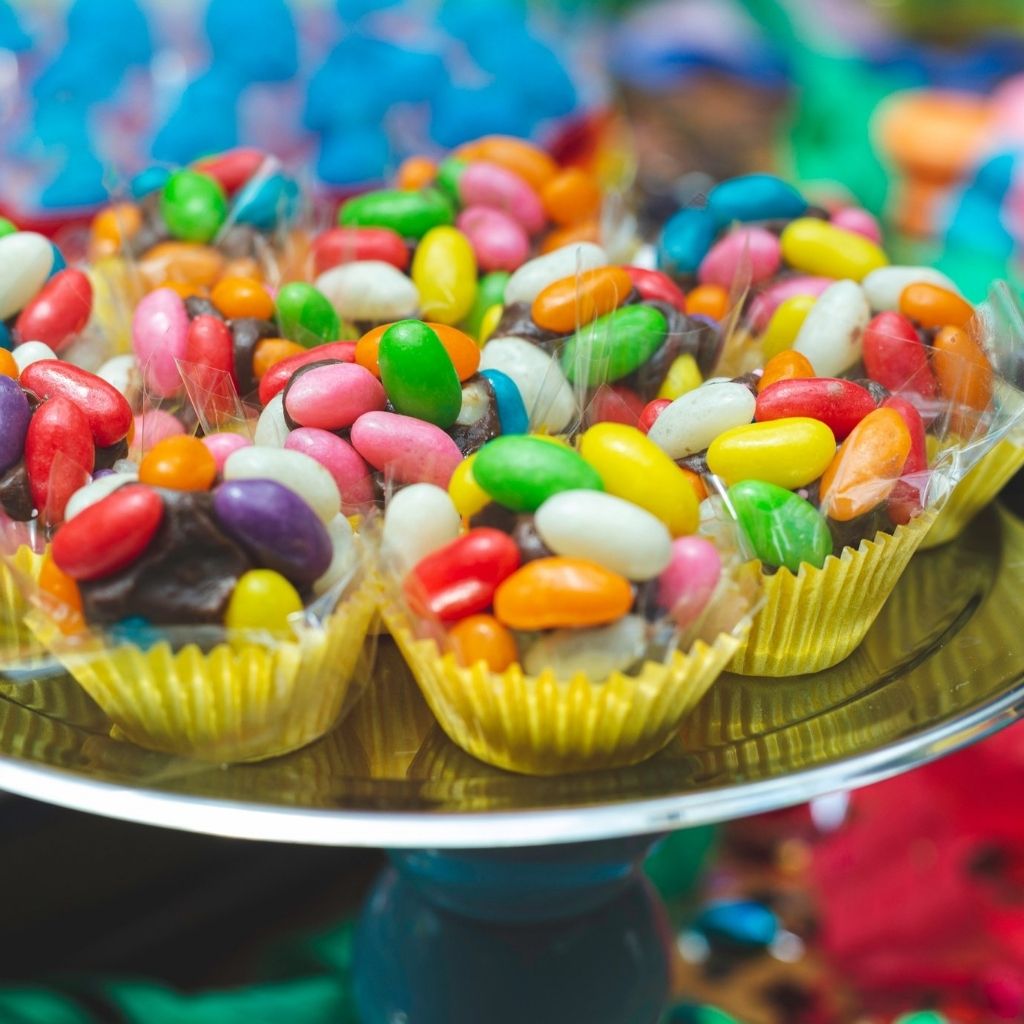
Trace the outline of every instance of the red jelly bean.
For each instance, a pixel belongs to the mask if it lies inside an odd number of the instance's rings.
[[[68,500],[75,491],[86,483],[94,467],[95,449],[88,419],[72,400],[59,396],[46,401],[37,409],[29,423],[25,444],[24,461],[33,503],[47,522],[55,523],[61,520]]]
[[[59,351],[84,329],[90,318],[92,307],[92,286],[87,276],[80,271],[73,269],[64,269],[53,276],[21,312],[15,324],[15,333],[20,341],[41,341],[55,351]]]
[[[588,413],[589,423],[608,422],[636,426],[645,407],[643,399],[630,388],[620,385],[601,385],[594,394]]]
[[[123,395],[109,383],[95,374],[66,362],[57,360],[41,360],[26,367],[20,377],[20,384],[41,399],[46,400],[61,397],[68,399],[85,415],[96,447],[108,447],[125,438],[132,426],[133,418],[131,407]]]
[[[217,420],[233,411],[235,394],[237,394],[238,384],[235,368],[233,336],[227,325],[217,317],[210,315],[200,315],[191,320],[186,338],[185,361],[194,366],[183,368],[183,372],[198,386],[204,397],[204,411],[208,417]],[[221,374],[228,374],[235,391],[234,395]]]
[[[491,605],[497,586],[520,566],[519,548],[508,535],[490,528],[477,528],[453,541],[422,559],[407,577],[404,586],[406,596],[414,610],[421,614],[432,614],[444,621],[452,621],[484,611]]]
[[[283,360],[270,367],[260,380],[259,387],[259,400],[262,405],[268,404],[273,397],[283,390],[294,373],[304,365],[325,360],[337,360],[345,362],[355,362],[355,342],[340,341],[324,344]]]
[[[757,397],[754,417],[758,422],[793,417],[809,417],[820,421],[829,427],[838,441],[848,436],[860,421],[875,409],[875,401],[867,389],[851,381],[834,378],[798,378],[778,381],[764,389]]]
[[[882,402],[882,407],[894,409],[902,418],[910,433],[911,445],[901,476],[890,495],[887,510],[893,525],[905,524],[923,509],[922,493],[928,481],[928,458],[924,423],[916,407],[904,398],[893,396]]]
[[[912,322],[901,313],[884,312],[874,316],[863,333],[863,360],[867,375],[893,392],[912,392],[931,399],[936,393],[936,383],[929,365],[927,351]]]
[[[403,271],[408,267],[410,257],[408,248],[401,236],[391,229],[378,227],[335,227],[324,232],[316,238],[311,247],[315,270],[317,274],[340,264],[356,261],[373,260],[386,262]]]
[[[660,271],[650,270],[632,266],[622,267],[629,276],[633,285],[644,300],[666,302],[681,312],[685,312],[686,300],[685,293],[666,275]]]
[[[642,411],[639,419],[636,426],[646,435],[662,411],[671,404],[671,399],[655,399],[647,403]]]
[[[193,165],[193,169],[212,177],[219,182],[227,194],[232,195],[254,176],[267,158],[263,151],[253,148],[236,148],[196,161]]]
[[[163,502],[158,492],[143,485],[129,485],[117,490],[100,501],[90,506],[59,528],[52,541],[52,557],[57,567],[76,580],[85,581],[109,576],[135,561],[146,550],[161,524],[164,510]]]

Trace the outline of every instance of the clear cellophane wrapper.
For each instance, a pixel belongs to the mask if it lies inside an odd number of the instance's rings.
[[[42,668],[49,659],[46,650],[33,634],[25,620],[30,609],[28,593],[38,579],[46,544],[45,538],[34,522],[22,523],[0,513],[0,675],[20,676]]]

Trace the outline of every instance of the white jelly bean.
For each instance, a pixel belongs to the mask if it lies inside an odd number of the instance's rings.
[[[660,413],[647,435],[673,459],[679,459],[705,450],[717,436],[726,430],[749,423],[753,420],[756,402],[754,396],[746,386],[740,383],[710,381],[676,399]]]
[[[53,248],[48,239],[38,233],[21,231],[0,238],[0,319],[6,319],[21,310],[43,286],[53,266],[54,255]]]
[[[892,265],[879,268],[868,274],[861,283],[871,308],[874,312],[895,311],[899,310],[899,299],[904,288],[911,284],[918,283],[934,284],[960,295],[959,289],[945,274],[934,268],[923,266]]]
[[[341,503],[339,491],[328,470],[304,453],[278,448],[255,446],[240,449],[231,454],[225,462],[223,475],[226,480],[241,479],[269,479],[289,488],[305,500],[324,523],[330,523],[340,512]]]
[[[322,595],[349,577],[356,564],[356,547],[352,528],[348,520],[342,513],[326,524],[328,533],[332,541],[333,553],[332,559],[326,571],[314,582],[313,589],[315,594]]]
[[[254,435],[254,444],[258,446],[279,448],[283,447],[290,433],[284,414],[284,393],[280,392],[268,403],[259,416]]]
[[[122,473],[112,473],[93,480],[73,493],[66,506],[64,515],[65,521],[70,520],[90,506],[98,502],[122,486],[132,482],[138,477],[134,474]]]
[[[20,372],[30,365],[38,361],[57,359],[56,353],[45,343],[38,341],[28,341],[14,348],[12,355]]]
[[[577,407],[574,393],[559,364],[539,348],[522,338],[507,336],[490,341],[483,349],[479,369],[499,370],[511,378],[519,390],[529,417],[531,430],[557,432],[566,428],[577,415]]]
[[[402,576],[408,573],[421,559],[459,536],[461,524],[459,513],[447,491],[433,484],[417,483],[397,491],[388,502],[382,536],[382,553]]]
[[[794,342],[793,349],[807,357],[819,377],[837,377],[860,360],[862,353],[862,337],[871,315],[864,289],[853,280],[840,280],[828,287],[818,298],[805,319]]]
[[[554,282],[570,276],[577,272],[604,266],[609,262],[604,249],[594,243],[580,242],[570,244],[554,251],[530,260],[513,273],[505,288],[504,301],[506,306],[516,303],[531,303],[543,289]]]
[[[605,679],[613,672],[626,670],[643,657],[647,641],[647,625],[641,616],[628,615],[608,626],[591,629],[571,629],[557,630],[543,636],[528,649],[524,658],[524,668],[528,674],[538,675],[548,667],[559,679],[568,679],[578,672],[584,672],[593,679]]]
[[[342,264],[328,270],[316,279],[315,285],[331,303],[342,319],[360,321],[388,322],[405,318],[415,314],[420,304],[419,292],[413,281],[390,263],[371,260]]]
[[[138,371],[135,356],[131,354],[123,354],[111,358],[102,364],[97,371],[97,375],[108,382],[127,398],[136,394],[141,384],[141,378]]]

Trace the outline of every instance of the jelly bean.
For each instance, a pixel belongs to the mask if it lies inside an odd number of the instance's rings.
[[[427,157],[419,155],[414,155],[403,160],[396,173],[396,184],[401,190],[415,191],[430,185],[434,180],[437,174],[438,168],[436,163]]]
[[[541,255],[556,251],[569,245],[582,243],[601,244],[601,225],[596,221],[591,220],[568,226],[551,230],[542,239],[539,249]]]
[[[14,357],[9,350],[0,348],[0,376],[9,377],[15,379],[19,376],[20,371]]]
[[[67,268],[67,263],[61,251],[54,242],[50,242],[53,253],[53,263],[47,279],[51,278],[62,271]]]
[[[379,352],[381,376],[389,398],[397,412],[424,420],[446,429],[456,421],[462,404],[462,390],[452,362],[436,333],[419,320],[404,320],[390,326],[381,337]]]
[[[965,329],[974,315],[974,309],[970,304],[954,292],[930,283],[917,282],[907,286],[900,295],[899,304],[899,312],[925,328],[939,328],[949,325]]]
[[[302,600],[294,587],[280,574],[268,569],[253,569],[243,574],[238,580],[229,600],[225,613],[225,626],[231,630],[254,631],[266,631],[274,633],[283,633],[287,630],[289,617],[300,613],[303,608]]]
[[[426,189],[416,192],[407,192],[399,190],[383,190],[367,193],[344,202],[338,213],[338,225],[343,226],[381,227],[390,229],[403,238],[419,239],[434,227],[452,224],[454,217],[452,205],[449,199],[439,191],[432,189]]]
[[[782,256],[791,267],[808,274],[860,281],[869,273],[889,263],[885,253],[878,245],[859,235],[815,218],[799,218],[787,225],[780,237]]]
[[[912,323],[899,312],[882,312],[872,318],[864,332],[862,353],[865,370],[869,377],[893,392],[909,391],[927,398],[935,397],[936,389],[935,380],[929,365],[927,349]]]
[[[31,413],[27,397],[24,392],[12,378],[7,375],[0,377],[0,473],[4,472],[16,463],[21,458]]]
[[[820,488],[820,506],[823,513],[836,521],[847,522],[872,510],[889,496],[901,474],[911,448],[911,435],[903,417],[893,408],[880,408],[869,413],[854,429],[842,444],[822,478]]]
[[[854,281],[842,280],[834,283],[821,295],[804,320],[792,347],[807,357],[820,376],[838,376],[857,363],[861,358],[863,333],[869,322],[870,312],[863,290]]]
[[[225,432],[219,432],[204,436],[201,440],[213,457],[218,473],[222,473],[224,465],[228,457],[235,451],[241,448],[252,446],[252,441],[240,434]]]
[[[320,463],[302,452],[257,445],[252,447],[241,448],[230,455],[225,462],[223,473],[225,480],[267,479],[275,481],[292,490],[312,508],[324,523],[330,522],[340,511],[340,494],[331,475]]]
[[[767,174],[751,174],[732,178],[716,185],[708,194],[707,208],[720,225],[727,225],[734,221],[789,220],[803,215],[807,208],[807,202],[795,188],[778,177]]]
[[[666,525],[673,536],[692,533],[698,526],[697,501],[692,487],[685,474],[659,447],[639,430],[625,425],[605,423],[592,426],[581,436],[579,444],[580,454],[597,473],[605,491],[645,509]]]
[[[710,381],[674,400],[659,416],[648,433],[650,440],[667,453],[671,459],[680,459],[705,450],[718,435],[731,428],[749,423],[754,417],[755,399],[746,385],[729,382]]]
[[[514,381],[506,374],[498,370],[483,370],[480,375],[490,383],[497,405],[502,434],[520,434],[527,433],[529,428],[529,418],[520,392]]]
[[[227,324],[218,317],[206,313],[195,317],[189,322],[183,356],[184,362],[191,364],[195,367],[206,367],[227,375],[237,390],[237,383],[233,335]],[[207,379],[213,384],[214,376],[208,375]],[[210,388],[217,391],[219,399],[221,389]],[[194,372],[189,368],[185,368],[185,373]]]
[[[221,186],[227,195],[232,195],[257,174],[268,159],[266,154],[261,150],[249,147],[236,147],[196,161],[192,164],[193,169],[215,179]]]
[[[665,341],[668,328],[667,320],[662,312],[654,307],[639,304],[624,307],[597,319],[580,329],[568,339],[562,351],[561,362],[568,381],[582,380],[591,388],[608,381],[616,381],[632,373],[647,361]]]
[[[426,321],[426,326],[430,328],[442,343],[451,361],[460,380],[466,380],[476,372],[480,363],[480,350],[470,337],[463,332],[446,324]],[[355,360],[376,376],[380,376],[379,353],[380,341],[384,334],[394,324],[386,323],[372,329],[360,338],[355,347]]]
[[[636,392],[624,385],[614,385],[602,384],[597,388],[589,402],[587,409],[587,423],[609,422],[636,426],[644,408],[644,401]]]
[[[793,490],[809,485],[827,469],[836,453],[836,442],[832,431],[823,423],[807,417],[789,417],[735,427],[722,433],[711,444],[707,453],[708,466],[711,472],[723,478],[728,485],[744,480],[757,479]]]
[[[563,170],[546,183],[541,193],[541,200],[547,217],[556,224],[566,226],[598,217],[601,209],[602,197],[600,188],[593,176],[575,166]]]
[[[911,447],[901,474],[889,498],[887,511],[894,525],[906,524],[923,509],[923,493],[928,481],[928,459],[926,433],[922,418],[915,406],[900,396],[891,396],[882,403],[882,407],[895,410],[903,419],[910,433]]]
[[[297,212],[299,197],[299,189],[297,181],[279,173],[272,173],[253,178],[238,192],[232,207],[232,219],[235,224],[253,226],[261,230],[270,231],[280,224],[292,220]]]
[[[567,334],[615,310],[626,300],[632,289],[631,279],[623,269],[618,267],[602,267],[558,280],[544,288],[533,301],[531,309],[532,319],[542,328],[561,334]]]
[[[189,491],[205,491],[211,487],[217,474],[217,466],[213,455],[200,439],[185,434],[161,440],[146,452],[139,465],[139,482],[169,489]]]
[[[690,353],[685,353],[676,357],[670,365],[665,377],[658,391],[658,398],[671,401],[699,387],[704,382],[696,360]]]
[[[151,409],[135,417],[133,435],[131,443],[132,457],[138,456],[166,438],[184,434],[184,426],[174,415],[164,410]]]
[[[647,647],[647,625],[642,616],[628,615],[609,625],[586,629],[564,629],[552,631],[536,639],[527,650],[523,660],[523,667],[528,675],[553,674],[557,679],[569,680],[581,672],[592,680],[600,681],[608,679],[613,673],[625,671],[643,658]]]
[[[487,272],[500,270],[512,271],[525,262],[529,255],[530,245],[529,238],[524,228],[515,220],[500,210],[484,206],[471,206],[461,212],[456,219],[456,226],[470,242],[477,263],[481,270]]]
[[[695,928],[715,941],[729,943],[731,948],[764,948],[770,946],[781,929],[779,920],[767,906],[753,901],[741,900],[721,900],[704,907],[695,921]],[[706,1024],[728,1024],[712,1017]],[[704,1024],[705,1018],[698,1018]]]
[[[164,508],[163,501],[158,492],[140,485],[130,485],[118,489],[62,525],[54,535],[51,549],[53,560],[57,567],[76,580],[85,581],[104,578],[128,566],[142,555],[153,539],[163,520]]]
[[[103,210],[94,217],[90,229],[90,255],[94,258],[114,254],[120,251],[126,242],[133,238],[142,226],[142,216],[139,207],[132,203],[117,203]]]
[[[513,218],[531,235],[540,231],[546,223],[546,216],[539,196],[523,178],[501,166],[483,161],[475,161],[469,163],[462,171],[458,181],[459,199],[464,207],[483,206],[500,210]]]
[[[465,235],[455,227],[442,227],[433,228],[423,236],[416,250],[411,269],[412,280],[419,294],[419,301],[424,318],[451,324],[459,322],[470,312],[475,297],[477,270],[473,249]],[[395,319],[403,314],[399,312],[394,316],[379,316],[374,319]],[[413,307],[406,306],[405,313],[411,312]]]
[[[795,417],[809,417],[826,425],[838,441],[846,438],[858,423],[875,408],[875,400],[867,389],[852,381],[840,379],[810,377],[777,381],[759,393],[756,402],[755,417],[758,422],[766,422]]]
[[[0,217],[0,237],[4,237],[10,234],[14,233],[18,230],[15,224],[9,219],[5,217]]]
[[[72,401],[85,416],[95,443],[98,447],[108,447],[126,437],[132,426],[132,411],[127,401],[117,390],[97,375],[61,360],[39,360],[24,369],[19,382],[42,400],[62,396]]]
[[[448,487],[448,492],[460,516],[468,519],[483,509],[491,501],[490,496],[476,481],[472,468],[477,454],[473,453],[460,463],[452,474]]]
[[[180,170],[171,174],[163,188],[160,198],[160,212],[169,231],[173,237],[186,241],[204,243],[211,241],[223,225],[227,215],[227,203],[225,193],[219,182],[208,175],[190,170]]]
[[[510,277],[510,273],[503,271],[494,271],[484,275],[479,281],[473,308],[462,325],[464,330],[471,336],[479,337],[481,325],[485,315],[493,306],[498,306],[500,312],[504,299],[505,288]]]
[[[224,276],[213,288],[210,298],[219,311],[228,319],[247,317],[263,319],[272,319],[275,309],[275,304],[269,293],[260,281],[251,278]]]
[[[633,286],[643,300],[664,302],[682,312],[686,312],[686,295],[667,275],[659,271],[632,266],[622,267],[629,276]]]
[[[259,415],[254,433],[254,445],[258,447],[283,447],[289,435],[291,429],[285,418],[283,403],[284,399],[283,393],[278,393],[266,405]]]
[[[331,268],[344,263],[370,260],[387,262],[403,272],[407,269],[410,257],[408,248],[400,235],[387,228],[361,227],[335,227],[321,233],[314,241],[310,249],[315,273],[319,275]]]
[[[23,373],[26,368],[37,362],[47,360],[56,360],[56,354],[49,346],[42,342],[29,341],[21,344],[11,353],[19,372]]]
[[[705,316],[717,321],[724,320],[728,312],[730,299],[728,288],[720,284],[706,283],[697,286],[686,295],[685,302],[685,312],[691,316]]]
[[[669,563],[658,578],[658,604],[669,612],[680,627],[685,629],[697,621],[707,606],[721,577],[722,565],[719,553],[712,542],[703,537],[692,535],[675,539],[672,543]]]
[[[831,218],[831,225],[855,233],[878,245],[882,244],[882,234],[880,226],[876,218],[865,209],[854,207],[847,207],[836,212]]]
[[[907,286],[916,283],[929,283],[956,293],[956,287],[946,275],[931,267],[895,265],[880,268],[873,271],[864,278],[862,284],[872,309],[876,311],[898,311],[900,297]]]
[[[126,473],[111,472],[104,476],[98,476],[74,492],[66,504],[64,517],[66,522],[122,487],[135,482],[137,478]]]
[[[783,380],[801,379],[814,377],[814,369],[808,359],[800,353],[786,350],[781,352],[770,359],[766,364],[757,385],[757,389],[759,394],[773,384]]]
[[[701,261],[698,271],[698,280],[703,284],[715,284],[727,289],[737,282],[749,280],[753,285],[768,280],[777,272],[781,264],[780,244],[778,238],[771,232],[759,227],[746,227],[731,231],[713,245]]]
[[[67,499],[84,483],[94,467],[95,451],[88,418],[69,398],[58,396],[42,403],[31,417],[25,437],[24,458],[33,504],[48,521],[58,522],[62,519]]]
[[[381,536],[381,552],[402,577],[412,570],[422,559],[456,539],[460,535],[461,518],[447,490],[428,483],[419,483],[398,490],[389,500]]]
[[[754,297],[747,311],[747,319],[754,332],[763,332],[768,326],[773,315],[780,305],[787,300],[799,296],[818,297],[835,282],[827,277],[798,276],[784,279],[776,284],[771,285]]]
[[[501,320],[503,313],[503,307],[500,305],[494,305],[487,309],[482,317],[478,333],[478,341],[480,345],[483,345],[489,340],[496,330]]]
[[[212,287],[222,274],[225,262],[223,255],[215,249],[205,245],[181,242],[166,242],[156,245],[145,253],[140,261],[139,269],[144,282],[149,288],[155,288],[170,282],[183,282],[199,288]]]
[[[303,353],[294,355],[275,364],[261,376],[259,387],[259,402],[264,405],[268,404],[274,396],[280,393],[297,370],[303,366],[313,362],[334,360],[353,363],[355,355],[355,344],[351,342],[335,342],[318,346]]]
[[[153,166],[143,170],[134,176],[130,185],[130,190],[133,198],[140,199],[163,188],[170,173],[169,169],[159,166]]]
[[[554,282],[575,274],[607,265],[608,259],[604,250],[596,244],[585,242],[569,245],[530,260],[515,271],[506,284],[503,302],[507,305],[521,302],[531,304],[543,289]]]
[[[9,353],[14,346],[14,342],[10,327],[7,323],[0,321],[0,349]]]
[[[577,415],[576,400],[571,387],[557,362],[543,351],[529,342],[517,337],[504,337],[488,342],[483,350],[480,364],[481,370],[497,369],[512,379],[519,391],[529,416],[531,430],[556,432],[566,429]]]
[[[803,324],[818,299],[813,296],[798,295],[785,300],[778,305],[760,338],[763,357],[769,361],[785,352],[791,350]]]
[[[434,183],[435,187],[444,193],[453,202],[459,201],[459,184],[461,177],[468,165],[468,161],[450,155],[438,165],[436,177]]]
[[[59,353],[87,324],[92,310],[92,288],[87,276],[78,270],[66,269],[51,277],[36,296],[21,311],[15,325],[15,333],[20,339],[41,341]]]
[[[677,212],[664,226],[658,241],[657,254],[658,267],[667,273],[678,276],[695,273],[714,241],[719,226],[713,215],[704,209],[686,208]]]
[[[671,404],[671,399],[665,398],[659,398],[651,401],[646,404],[636,425],[643,433],[647,434],[660,413]]]
[[[290,432],[285,439],[282,447],[287,450],[298,451],[312,458],[328,470],[334,480],[341,498],[343,513],[352,514],[365,510],[374,500],[374,489],[370,468],[350,444],[335,434],[318,428],[302,427]]]
[[[376,469],[390,474],[399,483],[429,482],[446,488],[456,467],[462,459],[462,453],[449,435],[435,425],[415,418],[387,412],[370,412],[359,418],[351,429],[351,444],[361,456]]]
[[[344,514],[339,514],[326,526],[332,546],[332,558],[327,570],[316,580],[313,586],[314,593],[320,596],[346,583],[353,575],[358,565],[358,555],[352,527]]]
[[[305,355],[309,350],[297,343],[281,338],[265,338],[257,343],[252,353],[252,375],[258,382],[275,365],[293,357]]]
[[[324,525],[307,503],[289,488],[271,480],[243,479],[223,482],[214,492],[212,506],[215,517],[224,530],[254,557],[258,565],[275,570],[297,586],[310,585],[327,570],[333,554],[331,540]]]
[[[932,364],[941,393],[955,405],[950,426],[953,432],[971,434],[976,426],[976,418],[971,412],[983,412],[988,406],[992,397],[992,368],[983,350],[967,331],[953,325],[942,328],[934,338]]]
[[[132,345],[146,386],[156,395],[166,397],[176,394],[182,386],[177,361],[185,358],[189,320],[183,301],[170,289],[160,288],[145,296],[137,305],[132,320]]]
[[[325,296],[342,319],[375,322],[394,321],[414,314],[420,306],[420,296],[416,284],[390,264],[379,261],[363,261],[339,265],[327,271],[316,279],[315,285]]]
[[[363,413],[384,408],[388,399],[381,384],[369,371],[353,363],[331,362],[302,368],[292,376],[283,392],[285,412],[290,419],[301,426],[320,428],[326,430],[339,430],[349,426]]]
[[[448,642],[459,663],[467,669],[482,662],[491,672],[502,672],[518,660],[518,649],[514,638],[510,631],[491,615],[479,614],[466,617],[453,625],[448,632]]]
[[[560,445],[553,445],[535,437],[520,435],[508,435],[491,440],[477,452],[473,467],[473,474],[476,481],[493,499],[515,511],[534,511],[550,497],[560,491],[581,489],[602,490],[603,486],[597,472],[574,451]]]
[[[758,559],[767,566],[787,568],[795,574],[804,563],[820,569],[832,550],[832,537],[825,518],[808,502],[793,492],[769,483],[747,479],[732,486],[728,492],[729,502]]]
[[[339,338],[340,330],[339,317],[328,296],[318,288],[304,282],[290,282],[282,287],[278,293],[276,302],[277,320],[281,335],[308,348]]]
[[[523,178],[534,190],[541,191],[559,172],[558,164],[543,150],[520,139],[501,135],[493,135],[480,138],[460,148],[456,155],[465,160],[481,160],[501,166]]]
[[[0,319],[5,320],[21,310],[40,290],[48,278],[54,259],[52,245],[44,236],[33,232],[18,232],[0,237]]]
[[[420,614],[430,614],[444,621],[454,621],[486,610],[494,600],[496,588],[516,571],[520,563],[519,548],[508,535],[490,528],[478,528],[448,543],[421,559],[405,580],[403,589],[412,607]]]
[[[667,566],[671,558],[671,538],[665,525],[649,512],[616,496],[591,490],[570,490],[561,492],[547,499],[536,511],[535,526],[545,545],[558,555],[592,561],[631,580],[644,581],[659,575]]]
[[[627,614],[633,603],[632,589],[625,578],[595,563],[575,558],[550,557],[533,560],[515,571],[499,585],[494,595],[494,613],[496,618],[510,628],[518,630],[534,630],[590,627],[612,622]]]

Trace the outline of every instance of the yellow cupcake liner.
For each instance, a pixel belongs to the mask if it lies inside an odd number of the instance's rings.
[[[920,546],[922,550],[931,549],[955,539],[978,513],[993,500],[1009,480],[1024,464],[1024,439],[1004,438],[979,461],[956,486],[946,501],[933,526]]]
[[[46,649],[33,634],[26,621],[30,608],[26,593],[27,584],[38,579],[44,556],[36,552],[26,545],[21,545],[8,560],[0,561],[0,672],[16,670],[20,674],[31,670],[33,666],[40,666],[50,660]]]
[[[912,556],[935,521],[935,512],[929,509],[904,526],[898,526],[892,534],[878,532],[873,540],[862,540],[858,548],[846,547],[839,556],[829,555],[821,569],[803,563],[796,574],[783,567],[772,575],[762,575],[764,602],[747,637],[729,665],[730,673],[778,677],[819,672],[840,662],[855,650],[876,618]]]
[[[561,681],[549,669],[536,676],[526,675],[518,663],[501,672],[490,671],[482,661],[466,669],[449,653],[441,653],[434,639],[415,639],[407,615],[394,604],[384,605],[383,616],[427,702],[444,731],[462,749],[490,765],[525,774],[546,775],[619,767],[642,762],[670,742],[683,717],[699,702],[741,644],[737,635],[721,633],[711,645],[698,639],[687,653],[675,652],[666,663],[647,661],[635,677],[618,672],[603,680],[594,680],[583,672]]]
[[[66,639],[45,618],[34,614],[29,621],[70,674],[111,719],[119,735],[145,748],[219,763],[262,760],[299,749],[321,737],[335,725],[345,708],[354,678],[361,674],[364,641],[377,604],[377,589],[363,583],[320,626],[304,628],[298,636],[265,644],[254,638],[226,633],[224,640],[206,652],[193,642],[176,651],[165,639],[146,649],[127,643],[112,646],[93,633]]]

